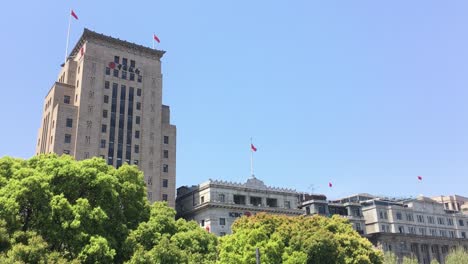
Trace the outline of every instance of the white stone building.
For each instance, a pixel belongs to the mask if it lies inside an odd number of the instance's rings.
[[[419,263],[429,264],[432,259],[436,259],[440,263],[444,263],[444,259],[451,249],[455,247],[462,247],[468,250],[468,216],[458,212],[444,209],[444,205],[426,197],[421,196],[416,199],[410,199],[404,200],[377,198],[361,201],[363,215],[365,220],[367,237],[377,246],[381,248],[385,251],[391,251],[400,257],[413,255],[418,258]]]
[[[207,230],[219,236],[231,233],[231,226],[238,217],[244,216],[254,215],[260,212],[275,214],[283,214],[291,216],[298,216],[303,214],[303,210],[298,209],[301,194],[291,189],[268,187],[261,180],[254,178],[249,178],[246,183],[236,183],[214,180],[210,180],[204,183],[190,187],[185,186],[177,188],[176,208],[177,212],[177,216],[189,220],[195,220],[201,226]]]

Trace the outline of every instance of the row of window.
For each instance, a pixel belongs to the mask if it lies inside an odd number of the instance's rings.
[[[437,224],[442,225],[446,225],[453,226],[454,222],[453,218],[436,217],[432,216],[426,216],[427,222],[427,223],[432,224],[436,224],[436,220],[437,220]],[[412,213],[406,213],[406,216],[405,220],[407,221],[414,222],[414,218]],[[425,223],[425,219],[424,215],[416,215],[417,217],[417,222],[421,223]],[[387,219],[387,214],[385,211],[381,211],[380,210],[379,215],[381,219]],[[403,214],[400,212],[396,212],[396,216],[397,220],[399,220],[403,221]],[[465,224],[463,219],[459,219],[458,222],[459,226],[464,226]],[[467,224],[468,226],[468,222],[467,220]]]
[[[266,204],[263,204],[262,199],[263,201],[262,197],[249,196],[250,200],[250,201],[249,205],[258,206],[277,207],[278,207],[278,202],[276,198],[266,198]],[[233,195],[233,200],[234,204],[245,205],[246,205],[246,196],[244,195]],[[224,203],[225,201],[225,194],[218,194],[218,198],[217,202],[221,202]],[[289,201],[284,201],[284,208],[290,209],[291,207],[291,202]],[[205,201],[204,196],[200,196],[200,203],[204,203]],[[195,202],[194,200],[194,205],[196,205]]]
[[[113,69],[112,71],[112,75],[117,78],[120,78],[126,80],[135,81],[135,75],[136,77],[137,82],[141,83],[142,81],[142,76],[134,73],[130,71],[128,74],[126,70],[119,71],[118,69]],[[106,75],[110,75],[111,73],[111,68],[107,67],[105,69],[105,73]],[[129,70],[132,69],[131,67]]]
[[[424,236],[428,235],[433,236],[447,237],[454,238],[456,237],[456,231],[452,230],[438,230],[434,228],[429,228],[429,233],[427,233],[427,229],[424,227],[418,227],[418,229],[415,228],[417,227],[409,226],[408,227],[402,226],[398,226],[398,233],[405,234],[424,235]],[[382,225],[382,231],[385,232],[390,232],[389,230],[389,226],[387,225]],[[463,231],[461,232],[460,233],[460,238],[467,238],[466,234],[467,233]]]

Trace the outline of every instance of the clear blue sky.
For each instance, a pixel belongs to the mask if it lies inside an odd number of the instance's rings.
[[[164,79],[163,102],[171,106],[172,122],[178,128],[177,185],[198,184],[210,178],[244,182],[250,175],[250,136],[259,150],[255,155],[255,175],[269,185],[323,193],[332,198],[363,192],[396,196],[458,194],[467,196],[468,177],[468,1],[397,0],[393,1],[243,1],[52,1],[18,1],[3,3],[0,13],[2,92],[0,107],[2,126],[0,130],[0,156],[8,155],[26,158],[33,156],[44,97],[55,80],[64,56],[69,9],[73,7],[80,20],[72,22],[71,48],[85,28],[150,47],[153,31],[162,39],[157,48],[168,51],[162,60]],[[417,175],[423,175],[424,181],[418,182]],[[328,188],[328,181],[333,181],[334,188]]]

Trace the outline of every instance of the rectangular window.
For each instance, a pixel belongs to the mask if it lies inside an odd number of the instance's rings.
[[[168,195],[166,194],[162,194],[162,200],[164,201],[168,201]]]
[[[445,225],[445,222],[443,218],[439,217],[436,219],[438,220],[438,224],[441,225]]]
[[[130,73],[130,78],[129,79],[130,81],[134,81],[135,79],[135,74],[134,73]]]
[[[135,153],[139,153],[139,145],[135,145],[134,147],[134,151]]]
[[[447,223],[449,226],[453,226],[454,224],[454,223],[452,218],[447,218]]]
[[[164,136],[164,142],[163,140],[164,144],[169,144],[169,136]]]
[[[71,143],[71,134],[65,134],[64,143]]]
[[[109,101],[109,96],[108,95],[104,95],[104,101],[103,99],[104,103],[108,103]]]
[[[204,200],[204,196],[201,196],[200,199],[200,203],[204,203],[205,201]]]
[[[424,216],[422,215],[417,215],[417,221],[421,223],[424,223]]]
[[[246,203],[245,198],[247,198],[243,195],[235,195],[233,196],[234,200],[235,205],[236,204],[240,204],[245,205]]]
[[[361,225],[360,223],[355,223],[355,230],[360,231],[362,230]]]
[[[106,75],[110,75],[110,68],[108,67],[105,68],[105,73]]]
[[[168,150],[164,150],[163,153],[163,158],[167,158],[165,159],[169,158],[169,151]]]
[[[131,67],[135,67],[135,61],[134,60],[130,60],[130,65]]]
[[[142,92],[142,91],[139,87],[137,90],[137,96],[141,96]]]
[[[168,171],[169,166],[167,164],[163,164],[163,172],[167,173]]]
[[[113,83],[113,89],[118,89],[118,84],[117,83]]]
[[[205,220],[201,220],[200,224],[203,228],[205,225]]]
[[[267,198],[266,201],[267,206],[271,207],[275,207],[279,206],[277,204],[277,199],[271,198]]]
[[[461,236],[462,238],[466,238],[466,232],[461,232]]]
[[[261,206],[262,204],[262,199],[261,197],[257,197],[251,196],[250,199],[250,204],[254,206]]]
[[[137,130],[135,132],[135,138],[140,138],[140,132],[141,131]]]
[[[122,65],[125,65],[126,67],[127,63],[127,58],[122,58]]]
[[[71,97],[67,95],[65,95],[64,98],[64,103],[66,104],[70,104],[70,101]]]
[[[108,89],[110,88],[110,82],[109,81],[105,81],[105,87],[103,88]]]
[[[102,139],[100,145],[101,148],[105,148],[106,146],[106,140]]]
[[[162,186],[165,188],[169,187],[168,186],[168,179],[163,179]]]
[[[108,111],[107,110],[103,110],[103,118],[107,118],[108,116]]]
[[[142,76],[140,75],[138,75],[137,80],[140,84],[142,81]]]
[[[406,213],[406,217],[407,221],[409,221],[413,222],[414,221],[413,214],[409,213]]]
[[[218,200],[219,202],[223,202],[224,204],[225,200],[225,195],[223,194],[218,194]]]
[[[290,209],[291,207],[290,201],[284,201],[284,206],[286,209]]]
[[[137,110],[141,110],[141,103],[139,102],[136,103],[136,108]]]
[[[114,63],[119,64],[120,60],[119,56],[114,56]]]
[[[459,224],[460,226],[464,226],[464,221],[463,220],[459,220]]]
[[[402,220],[402,213],[401,212],[397,212],[396,215],[397,220]]]
[[[140,124],[140,116],[136,116],[135,118],[135,122],[136,124]]]
[[[113,75],[114,77],[118,77],[118,75],[119,71],[116,69],[113,70]]]
[[[73,125],[73,119],[69,118],[67,118],[66,121],[66,127],[67,127],[71,128]]]
[[[399,233],[404,234],[405,233],[404,228],[404,226],[399,226],[398,229]]]
[[[123,79],[127,79],[127,72],[126,71],[122,71],[122,72],[121,78]]]
[[[107,125],[103,124],[101,130],[102,133],[106,133],[107,131]]]
[[[226,221],[225,220],[227,219],[223,218],[220,218],[219,220],[219,224],[224,226],[225,224],[226,226]]]

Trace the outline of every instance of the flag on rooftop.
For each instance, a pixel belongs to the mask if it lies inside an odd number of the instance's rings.
[[[76,14],[72,9],[71,11],[71,16],[72,16],[77,20],[78,20],[78,16]]]

